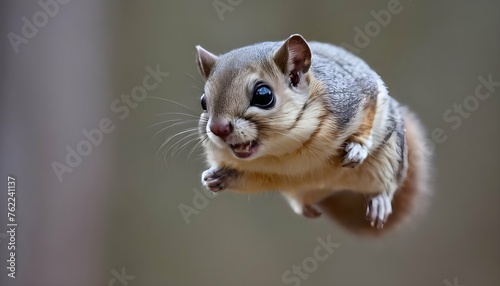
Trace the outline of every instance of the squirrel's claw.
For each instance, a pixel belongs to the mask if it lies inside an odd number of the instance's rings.
[[[343,167],[350,167],[352,168],[360,164],[366,159],[368,155],[368,151],[366,147],[363,145],[359,143],[355,142],[349,142],[344,149],[346,153],[345,157],[344,158],[342,164]]]
[[[381,193],[383,194],[378,195],[370,200],[368,204],[367,209],[366,215],[368,220],[369,220],[372,227],[376,227],[380,229],[383,228],[384,223],[386,222],[389,216],[392,212],[392,207],[391,200],[385,193]]]
[[[304,205],[302,209],[302,214],[304,217],[311,218],[316,218],[320,216],[321,216],[321,212],[317,207],[310,205]]]
[[[216,192],[224,190],[228,187],[228,182],[230,178],[231,173],[229,170],[222,168],[212,168],[207,170],[202,173],[202,183],[209,191]]]

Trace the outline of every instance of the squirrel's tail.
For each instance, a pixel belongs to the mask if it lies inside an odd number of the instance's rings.
[[[385,234],[403,224],[420,213],[423,213],[427,207],[431,190],[429,182],[431,169],[430,164],[430,158],[432,151],[425,147],[426,138],[424,129],[414,114],[405,108],[402,112],[404,118],[406,131],[406,138],[408,149],[408,165],[407,176],[400,188],[396,191],[392,202],[393,212],[389,217],[387,222],[382,229],[373,228],[365,218],[366,204],[366,198],[361,194],[350,192],[343,192],[337,193],[317,203],[325,216],[331,218],[349,230],[355,233],[376,236]]]

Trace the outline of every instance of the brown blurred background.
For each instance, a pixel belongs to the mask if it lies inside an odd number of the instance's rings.
[[[481,76],[500,83],[500,1],[401,1],[399,5],[394,1],[254,1],[246,0],[168,1],[134,1],[40,0],[51,5],[46,12],[38,1],[3,0],[1,6],[1,98],[0,102],[1,150],[0,235],[0,285],[126,285],[298,285],[282,281],[283,273],[313,254],[318,238],[329,238],[341,245],[299,285],[500,285],[500,111],[500,86],[458,122],[446,122],[442,116],[456,104],[471,104]],[[186,128],[195,127],[203,81],[196,70],[194,46],[198,44],[217,54],[254,42],[284,39],[293,33],[300,33],[307,39],[356,46],[357,27],[363,31],[387,5],[398,8],[387,23],[375,25],[358,52],[382,77],[388,85],[391,95],[417,112],[430,132],[441,127],[447,139],[435,144],[435,193],[432,205],[423,219],[403,231],[379,240],[359,239],[326,220],[305,220],[295,215],[278,194],[248,196],[225,193],[205,201],[193,191],[201,192],[200,175],[205,166],[199,148],[188,158],[193,142],[175,156],[167,153],[167,168],[161,153],[155,154],[164,140]],[[7,277],[6,199],[7,173],[17,178],[17,279]],[[90,153],[58,179],[52,165],[54,161],[66,165],[67,145],[74,149],[86,138],[81,131],[96,129],[105,117],[115,126]],[[127,105],[120,95],[141,90],[148,68],[161,70],[157,86],[147,91],[147,96],[172,100],[187,106],[193,111],[168,101],[150,98]],[[151,125],[168,120],[180,124],[154,135],[169,123]],[[188,224],[180,209],[193,211]],[[25,27],[24,17],[35,26],[37,33]],[[177,147],[195,137],[187,137]]]

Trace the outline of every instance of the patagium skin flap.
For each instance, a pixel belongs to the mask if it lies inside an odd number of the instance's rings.
[[[265,191],[279,191],[284,195],[294,211],[307,217],[319,217],[323,212],[354,231],[377,234],[395,225],[424,204],[423,198],[428,191],[428,166],[429,152],[423,148],[424,132],[416,117],[389,95],[384,82],[364,61],[342,48],[329,44],[307,41],[300,35],[294,34],[284,41],[259,43],[234,50],[218,56],[197,45],[197,61],[199,70],[205,82],[201,103],[203,111],[198,125],[209,167],[202,175],[202,184],[213,192],[227,190],[244,193],[253,193]]]

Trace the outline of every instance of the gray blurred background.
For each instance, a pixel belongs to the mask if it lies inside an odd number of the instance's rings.
[[[329,239],[341,245],[324,261],[319,263],[300,285],[500,285],[500,128],[500,86],[492,87],[489,99],[473,101],[480,76],[500,83],[500,1],[439,1],[401,0],[398,6],[395,1],[259,1],[241,0],[173,1],[52,1],[46,13],[37,1],[4,0],[1,4],[1,97],[0,104],[1,147],[0,237],[0,285],[130,285],[298,285],[282,281],[282,275],[312,255],[319,239]],[[186,148],[180,152],[173,146],[164,159],[162,151],[155,155],[166,138],[196,125],[203,82],[197,71],[194,46],[198,44],[217,54],[254,42],[284,39],[294,33],[300,33],[307,39],[356,46],[357,27],[364,32],[367,25],[373,29],[358,52],[384,79],[392,95],[419,114],[429,133],[439,127],[439,142],[435,142],[435,196],[425,217],[402,231],[378,240],[363,239],[349,234],[335,224],[322,219],[311,221],[296,216],[278,194],[238,195],[227,193],[206,200],[200,199],[200,174],[205,168],[200,148],[187,157],[196,142],[179,136]],[[17,270],[15,279],[7,277],[6,190],[8,173],[17,179]],[[105,117],[115,128],[69,171],[57,177],[52,165],[55,161],[66,165],[67,146],[74,149],[86,138],[81,131],[96,129]],[[149,98],[131,105],[126,116],[121,96],[141,89],[148,67],[164,71],[157,85],[146,93]],[[464,102],[475,108],[460,116],[461,124],[444,121],[443,114]],[[389,7],[398,10],[385,25],[374,24],[374,14]],[[40,25],[36,33],[27,27],[23,37],[24,18]],[[170,123],[183,123],[155,134]],[[193,212],[186,220],[180,209]],[[175,101],[189,108],[167,101],[152,97]]]

